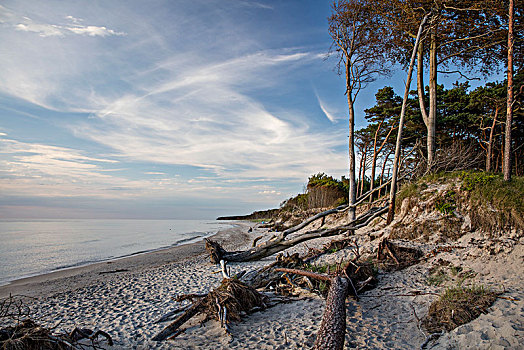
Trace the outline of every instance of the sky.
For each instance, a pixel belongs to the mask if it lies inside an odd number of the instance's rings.
[[[347,108],[343,78],[335,72],[336,59],[327,57],[331,42],[327,29],[330,1],[305,0],[273,1],[226,0],[76,1],[7,1],[0,1],[0,172],[0,218],[129,218],[152,219],[211,219],[221,215],[235,215],[276,207],[284,200],[302,191],[310,175],[321,172],[339,177],[347,173]],[[360,93],[356,106],[356,128],[364,126],[364,109],[372,106],[377,89],[390,84],[401,96],[406,73],[396,72],[392,77],[379,79]]]

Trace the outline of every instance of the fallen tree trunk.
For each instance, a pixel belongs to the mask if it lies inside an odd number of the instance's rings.
[[[324,312],[320,328],[317,334],[316,340],[313,349],[340,350],[344,348],[346,325],[346,309],[345,300],[348,295],[350,282],[349,278],[338,276],[332,277]]]
[[[391,183],[391,179],[380,186],[365,193],[357,198],[355,203],[351,205],[341,205],[335,208],[324,211],[313,216],[307,219],[301,223],[286,230],[281,233],[284,237],[291,233],[295,232],[307,226],[311,223],[319,219],[324,218],[329,215],[342,212],[346,210],[351,207],[355,207],[359,205],[365,201],[367,197],[380,190]]]
[[[204,305],[204,298],[203,298],[194,304],[175,320],[154,337],[151,339],[154,341],[161,341],[165,340],[175,334],[180,327],[186,322],[194,316],[200,312]]]
[[[316,238],[334,236],[349,231],[353,231],[368,225],[373,219],[387,212],[387,203],[385,207],[372,208],[365,213],[361,215],[347,225],[326,229],[319,229],[306,232],[298,236],[288,239],[285,238],[290,234],[285,231],[279,234],[274,236],[267,241],[258,246],[245,251],[235,252],[227,252],[216,242],[206,239],[206,248],[211,256],[211,260],[215,263],[221,260],[225,260],[231,262],[236,262],[257,260],[271,255],[284,250],[300,243]]]
[[[348,296],[350,291],[350,287],[353,287],[353,294],[357,297],[350,275],[352,261],[343,270],[338,272],[336,276],[330,276],[302,270],[282,268],[277,268],[276,271],[296,274],[309,277],[315,279],[325,281],[329,281],[330,285],[320,328],[317,334],[316,340],[313,349],[318,350],[342,350],[344,346],[346,326],[346,308],[345,301]]]

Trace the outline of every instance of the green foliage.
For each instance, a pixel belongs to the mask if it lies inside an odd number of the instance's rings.
[[[504,181],[502,175],[482,172],[462,172],[458,175],[462,180],[461,189],[469,193],[470,203],[479,208],[491,207],[497,210],[497,213],[493,213],[487,217],[481,214],[476,218],[480,221],[496,221],[496,227],[503,228],[507,223],[524,230],[524,222],[523,218],[524,208],[524,177],[513,176],[511,181],[508,182]]]
[[[318,273],[324,274],[328,272],[333,272],[337,270],[338,264],[334,264],[316,265],[308,264],[305,266],[305,270],[313,272]]]
[[[496,174],[478,171],[458,171],[454,172],[442,172],[429,174],[421,178],[416,182],[404,186],[397,197],[397,206],[399,210],[402,202],[406,198],[420,198],[422,190],[427,188],[427,184],[443,184],[459,182],[459,193],[448,191],[435,201],[435,209],[444,214],[451,214],[455,209],[467,210],[471,217],[473,225],[478,228],[482,228],[488,232],[495,233],[510,226],[524,230],[524,177],[513,176],[511,181],[505,182],[500,174]]]
[[[435,209],[436,209],[440,212],[447,215],[452,214],[456,207],[455,200],[457,199],[455,198],[456,194],[455,191],[452,190],[447,192],[441,197],[439,198],[435,201]]]
[[[452,266],[451,265],[450,270],[452,274],[452,275],[456,276],[464,269],[460,266]]]
[[[329,283],[326,281],[320,281],[319,284],[318,288],[322,295],[327,294],[327,293],[329,289]]]
[[[488,184],[498,177],[493,174],[482,172],[462,172],[461,175],[462,181],[461,190],[467,191],[471,191],[475,189],[478,185],[483,186]]]
[[[428,285],[433,286],[438,286],[440,285],[449,279],[447,274],[443,270],[439,269],[428,277],[426,281]]]
[[[308,188],[317,187],[330,187],[337,188],[342,190],[343,189],[343,185],[341,180],[336,179],[324,173],[319,173],[309,177],[307,186]]]
[[[437,156],[446,157],[446,146],[464,144],[471,148],[464,157],[473,161],[466,166],[477,169],[485,169],[488,145],[491,131],[493,131],[491,143],[492,149],[491,170],[500,171],[502,162],[496,161],[503,153],[504,133],[504,121],[506,117],[506,98],[507,86],[506,82],[489,82],[472,90],[468,82],[462,83],[456,82],[450,89],[442,85],[437,85]],[[355,132],[356,143],[360,145],[361,156],[367,148],[368,159],[373,155],[373,142],[376,134],[378,145],[384,140],[388,131],[397,121],[402,100],[389,86],[377,90],[375,105],[365,110],[368,124]],[[427,137],[427,131],[420,112],[417,91],[411,91],[407,103],[406,122],[403,134],[402,146],[405,152],[411,150],[417,142]],[[515,101],[512,135],[514,159],[513,164],[513,174],[522,176],[524,172],[524,148],[520,147],[524,142],[524,94],[516,94]],[[388,139],[386,145],[378,155],[378,165],[394,147],[397,132],[393,132]],[[519,91],[524,84],[524,70],[520,70],[514,77],[514,90]],[[425,161],[414,153],[411,160]],[[452,170],[457,164],[452,162],[446,165]],[[425,96],[426,106],[430,100]]]
[[[452,287],[447,288],[441,296],[440,294],[440,301],[446,301],[455,302],[464,300],[466,301],[472,298],[479,298],[493,292],[481,285],[472,285],[474,286],[466,287],[462,286]]]
[[[288,199],[281,203],[280,208],[281,206],[281,210],[286,211],[292,211],[292,210],[297,208],[301,210],[305,210],[308,209],[308,194],[306,193],[304,194],[299,194],[296,196]]]

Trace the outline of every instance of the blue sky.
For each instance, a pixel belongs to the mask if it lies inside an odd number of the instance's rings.
[[[275,207],[283,200],[301,191],[309,175],[322,171],[338,177],[347,172],[347,108],[344,92],[344,80],[334,72],[335,59],[325,59],[330,45],[327,27],[331,1],[165,0],[137,1],[13,1],[0,1],[0,82],[0,218],[213,218],[219,215],[248,213],[254,210]],[[357,127],[363,125],[363,110],[372,105],[377,88],[392,84],[401,95],[404,73],[398,72],[393,78],[381,79],[362,92],[357,103]]]

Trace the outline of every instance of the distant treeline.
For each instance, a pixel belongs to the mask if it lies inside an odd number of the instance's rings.
[[[217,220],[255,220],[268,219],[273,217],[279,210],[280,209],[268,209],[270,210],[256,211],[248,215],[230,216],[218,217]]]
[[[340,180],[327,175],[323,173],[319,173],[309,177],[305,193],[299,194],[282,202],[279,209],[272,209],[261,211],[256,211],[248,215],[232,216],[219,217],[217,220],[253,220],[270,219],[275,217],[282,212],[290,212],[298,209],[304,211],[311,209],[324,208],[346,204],[348,199],[348,180],[344,177]]]

